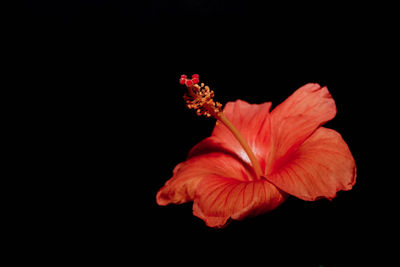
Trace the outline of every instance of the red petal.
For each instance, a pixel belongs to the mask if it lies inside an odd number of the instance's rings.
[[[314,200],[324,197],[330,199],[334,198],[338,190],[350,190],[356,181],[356,168],[354,160],[350,151],[347,145],[340,135],[340,134],[333,130],[321,127],[316,131],[296,150],[282,158],[280,163],[281,167],[279,169],[267,176],[267,179],[282,190],[288,193],[304,200]]]
[[[166,183],[159,191],[156,198],[159,205],[166,205],[172,203],[178,204],[194,200],[194,193],[199,183],[205,176],[209,176],[211,174],[216,174],[231,177],[243,181],[249,181],[250,173],[241,162],[228,154],[217,152],[211,152],[209,153],[193,157],[184,162],[181,163],[176,166],[173,172],[173,177],[169,180]],[[203,142],[205,146],[207,142]]]
[[[256,157],[259,161],[262,169],[264,169],[269,148],[270,142],[270,119],[269,110],[271,106],[270,101],[262,104],[250,104],[241,100],[236,101],[227,103],[224,109],[224,114],[232,123],[244,137],[248,143]],[[221,123],[217,123],[212,133],[212,136],[219,140],[222,146],[235,153],[244,161],[250,164],[250,160],[240,144],[230,131]]]
[[[283,157],[287,153],[294,150],[306,140],[319,126],[333,118],[336,114],[336,107],[335,103],[326,87],[321,88],[318,84],[312,84],[310,83],[300,88],[282,103],[275,108],[271,113],[271,123],[273,148],[267,168],[267,174],[277,168],[275,160]]]
[[[280,191],[273,185],[265,180],[247,181],[239,181],[235,179],[225,177],[216,175],[209,175],[201,181],[197,188],[193,208],[193,214],[198,217],[204,220],[209,227],[222,227],[227,223],[228,219],[241,220],[247,217],[253,216],[270,211],[280,205],[285,200],[286,194]]]

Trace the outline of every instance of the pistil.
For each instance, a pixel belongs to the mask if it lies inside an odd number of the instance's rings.
[[[186,75],[181,75],[180,83],[186,85],[188,89],[188,93],[183,96],[186,102],[186,106],[190,109],[195,109],[198,116],[203,115],[207,117],[212,117],[216,119],[226,126],[238,141],[248,156],[254,170],[256,178],[260,179],[262,172],[260,165],[255,156],[253,152],[247,142],[241,134],[233,124],[227,119],[222,110],[222,105],[218,102],[214,102],[213,98],[215,93],[207,86],[202,83],[200,87],[198,84],[199,80],[199,76],[197,74],[193,74],[192,79],[187,79]]]

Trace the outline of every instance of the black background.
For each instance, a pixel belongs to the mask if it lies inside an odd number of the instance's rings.
[[[388,94],[382,93],[380,70],[384,66],[386,37],[391,35],[387,16],[377,22],[376,16],[387,11],[372,6],[327,4],[293,4],[288,2],[261,5],[247,1],[121,1],[27,1],[22,5],[16,21],[15,65],[19,77],[16,81],[21,99],[31,104],[27,121],[33,120],[32,135],[37,133],[47,164],[45,173],[52,182],[43,182],[45,195],[36,220],[50,235],[35,237],[47,244],[55,262],[77,261],[137,264],[141,261],[178,265],[239,263],[247,265],[284,266],[289,262],[307,266],[359,266],[362,260],[385,259],[380,253],[387,237],[392,237],[388,194],[381,163],[382,128],[386,124],[379,113],[386,108],[385,102]],[[273,107],[284,100],[299,87],[309,82],[327,85],[338,107],[337,117],[325,126],[340,132],[352,151],[358,167],[358,180],[353,190],[339,193],[337,199],[307,202],[291,197],[273,212],[239,222],[234,221],[224,229],[210,229],[199,219],[192,215],[191,203],[177,206],[158,207],[155,201],[156,192],[171,176],[174,166],[184,160],[191,147],[210,134],[215,122],[198,116],[185,108],[182,96],[185,89],[177,83],[180,75],[198,73],[201,80],[215,90],[217,101],[223,103],[240,99],[253,103],[273,102]]]

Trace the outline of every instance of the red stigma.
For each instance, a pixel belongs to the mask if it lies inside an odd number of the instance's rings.
[[[185,75],[181,75],[179,82],[180,84],[184,85],[184,84],[189,87],[189,86],[193,86],[194,84],[198,84],[199,82],[199,75],[197,74],[193,74],[192,77],[192,79],[187,79],[187,76]]]
[[[188,87],[193,85],[193,81],[191,80],[186,80],[186,84],[185,82],[186,86],[188,86]]]

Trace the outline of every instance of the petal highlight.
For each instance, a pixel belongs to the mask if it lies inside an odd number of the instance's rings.
[[[277,161],[278,162],[276,170],[267,176],[267,179],[282,190],[301,199],[310,201],[322,198],[333,199],[339,190],[350,190],[356,181],[356,167],[354,159],[347,145],[339,133],[333,130],[321,127],[317,130],[295,151],[293,151]]]
[[[262,169],[264,169],[266,164],[267,155],[269,151],[270,139],[270,115],[269,111],[271,106],[271,102],[267,102],[262,104],[250,104],[242,100],[238,100],[234,102],[229,102],[225,105],[224,114],[238,130],[247,142],[260,164]],[[241,145],[229,130],[221,123],[217,123],[212,133],[212,137],[216,138],[220,142],[221,146],[231,151],[240,157],[246,163],[250,164],[250,160]]]

